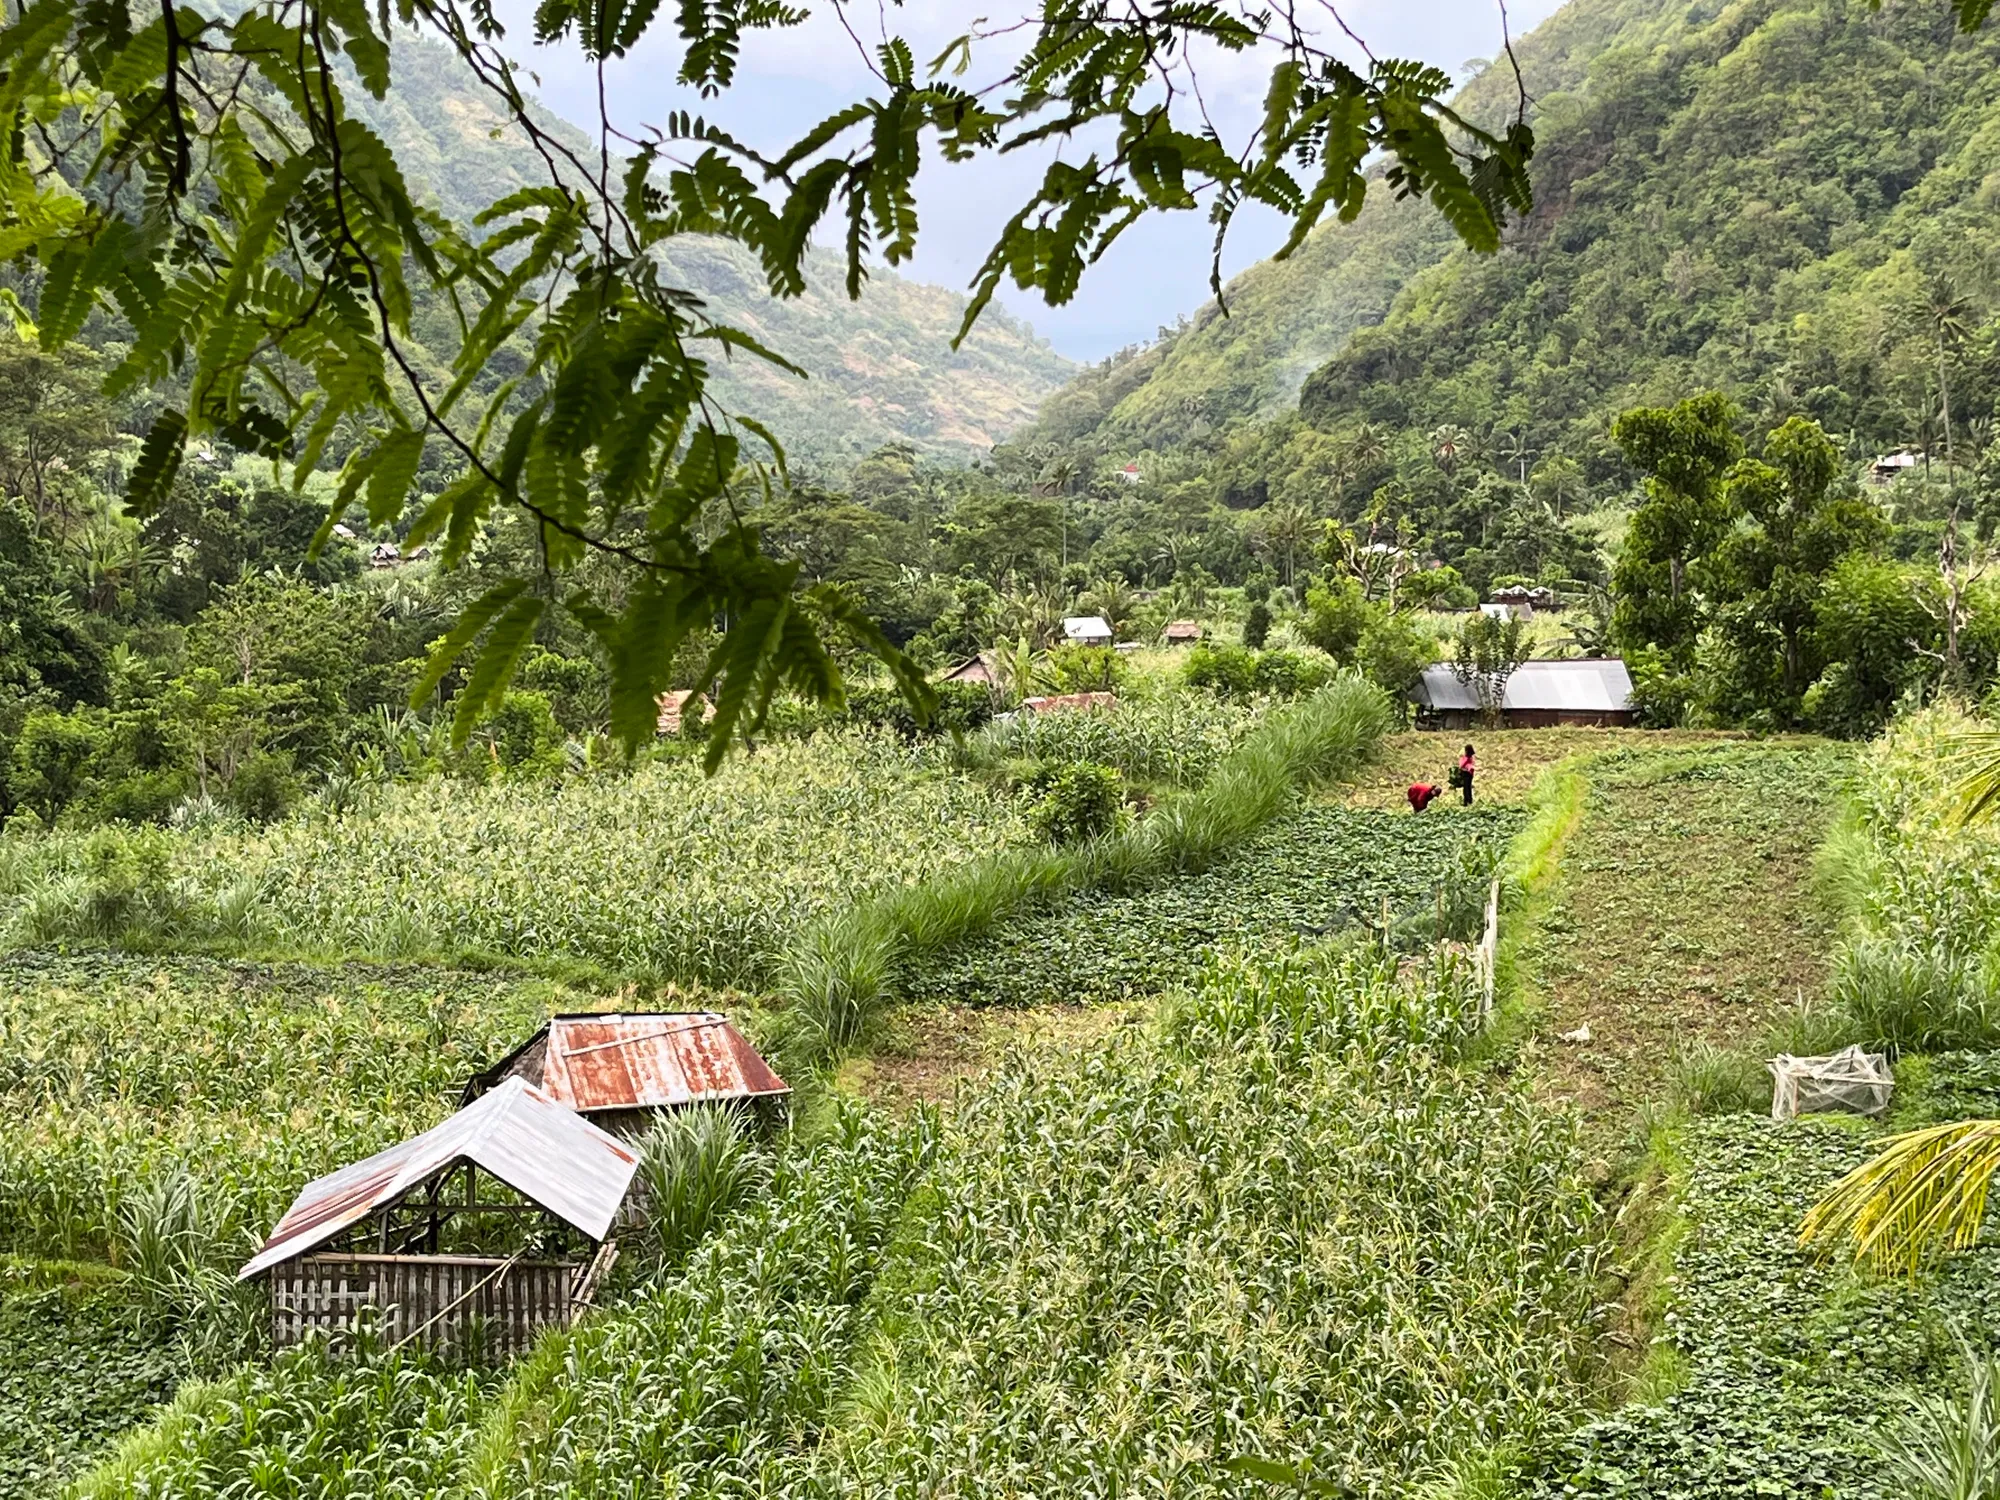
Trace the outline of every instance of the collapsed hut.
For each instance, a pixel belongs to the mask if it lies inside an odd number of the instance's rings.
[[[463,1098],[469,1104],[510,1078],[530,1084],[612,1134],[630,1140],[645,1132],[658,1113],[710,1102],[742,1108],[769,1119],[780,1115],[791,1088],[724,1016],[709,1012],[558,1014],[506,1057],[468,1081]]]
[[[238,1280],[268,1279],[273,1347],[295,1344],[314,1332],[343,1333],[369,1308],[379,1314],[378,1334],[393,1344],[413,1343],[470,1358],[507,1358],[526,1350],[546,1327],[565,1325],[589,1302],[617,1252],[611,1234],[638,1164],[637,1152],[524,1080],[509,1077],[434,1129],[307,1184]],[[443,1253],[446,1248],[483,1240],[516,1246],[507,1255]]]

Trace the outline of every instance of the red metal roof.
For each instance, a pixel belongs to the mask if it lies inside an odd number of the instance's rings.
[[[240,1281],[316,1247],[459,1162],[467,1160],[595,1240],[604,1238],[622,1202],[639,1159],[633,1150],[520,1078],[509,1078],[431,1130],[306,1185],[262,1249],[239,1273]]]
[[[493,1071],[499,1075],[517,1071],[578,1112],[672,1107],[705,1101],[746,1100],[789,1093],[789,1087],[724,1016],[702,1013],[614,1013],[557,1015],[546,1027],[547,1043],[537,1059],[533,1040]],[[539,1064],[539,1077],[528,1077]]]
[[[1024,710],[1032,712],[1048,712],[1110,708],[1119,703],[1117,695],[1111,692],[1087,692],[1072,694],[1028,697],[1019,706]]]

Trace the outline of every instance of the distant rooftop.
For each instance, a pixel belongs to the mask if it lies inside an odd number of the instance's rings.
[[[1630,675],[1622,659],[1596,659],[1524,662],[1508,679],[1502,707],[1506,711],[1557,711],[1577,713],[1629,712],[1632,708]],[[1449,665],[1436,665],[1426,669],[1411,696],[1418,703],[1435,710],[1476,711],[1482,707],[1471,684],[1460,681]]]

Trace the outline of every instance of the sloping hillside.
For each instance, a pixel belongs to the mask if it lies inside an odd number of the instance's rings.
[[[1044,405],[1033,436],[1060,443],[1095,436],[1116,447],[1170,447],[1187,429],[1192,416],[1217,424],[1231,417],[1269,414],[1294,402],[1303,382],[1358,330],[1383,322],[1400,290],[1418,273],[1440,262],[1457,242],[1429,206],[1400,202],[1377,183],[1355,223],[1323,226],[1289,261],[1264,261],[1236,277],[1226,289],[1227,313],[1212,300],[1156,343],[1087,368]],[[1634,26],[1631,0],[1577,0],[1516,46],[1531,93],[1537,97],[1574,86],[1608,40]],[[1475,116],[1498,119],[1518,103],[1511,69],[1490,69],[1468,87],[1459,105]]]
[[[1107,448],[1170,446],[1195,412],[1213,422],[1283,410],[1296,395],[1303,417],[1324,429],[1362,418],[1409,430],[1447,423],[1520,432],[1536,452],[1567,451],[1608,473],[1608,417],[1625,406],[1719,385],[1763,415],[1803,411],[1864,444],[1922,440],[1926,409],[1936,408],[1934,332],[1925,309],[1937,273],[1978,312],[1994,291],[1987,257],[2000,201],[2000,27],[1961,37],[1944,4],[1875,9],[1862,0],[1710,0],[1664,8],[1637,0],[1574,0],[1519,47],[1535,104],[1537,210],[1497,256],[1478,256],[1451,243],[1433,215],[1380,197],[1354,223],[1318,233],[1292,262],[1259,264],[1230,287],[1228,319],[1210,305],[1161,344],[1087,371],[1045,406],[1036,435],[1062,440],[1094,437]],[[1952,397],[1956,417],[1992,410],[1997,360],[1982,354]],[[1492,69],[1467,90],[1466,104],[1487,113],[1511,100],[1512,76]]]
[[[1919,440],[1936,397],[1936,343],[1929,303],[1940,275],[1971,316],[1991,293],[1990,246],[2000,203],[2000,30],[1959,37],[1944,5],[1874,10],[1860,0],[1705,0],[1658,24],[1630,27],[1593,63],[1581,88],[1543,98],[1536,213],[1498,257],[1454,253],[1407,288],[1383,324],[1356,337],[1303,388],[1301,414],[1323,427],[1354,416],[1420,427],[1437,421],[1526,430],[1535,444],[1587,456],[1601,447],[1611,413],[1629,405],[1718,386],[1765,416],[1800,411],[1871,443]],[[1974,357],[1952,399],[1959,417],[1993,408],[1992,360]]]
[[[966,305],[961,294],[877,271],[861,301],[849,302],[841,285],[844,269],[830,252],[817,257],[809,294],[790,303],[769,297],[755,258],[724,242],[674,244],[663,257],[674,280],[705,298],[716,317],[746,328],[811,373],[806,381],[740,357],[718,382],[722,399],[765,419],[793,449],[794,458],[839,468],[890,440],[905,440],[932,457],[961,461],[977,455],[1031,419],[1039,403],[1076,369],[1024,324],[996,309],[989,311],[961,351],[949,349]],[[397,87],[379,104],[355,89],[353,105],[391,142],[411,181],[444,212],[463,222],[514,187],[545,179],[540,162],[441,46],[413,41],[397,51]],[[575,135],[550,116],[550,128]]]

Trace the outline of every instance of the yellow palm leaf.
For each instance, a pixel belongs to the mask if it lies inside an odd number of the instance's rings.
[[[1969,1248],[1978,1239],[1992,1179],[2000,1169],[2000,1120],[1971,1120],[1912,1131],[1892,1138],[1880,1153],[1833,1184],[1808,1213],[1800,1231],[1801,1244],[1852,1240],[1855,1256],[1882,1269],[1912,1272],[1936,1252]]]
[[[1953,779],[1954,821],[1963,824],[1987,819],[2000,810],[2000,730],[1970,730],[1954,736],[1950,739],[1951,751],[1944,759]]]

